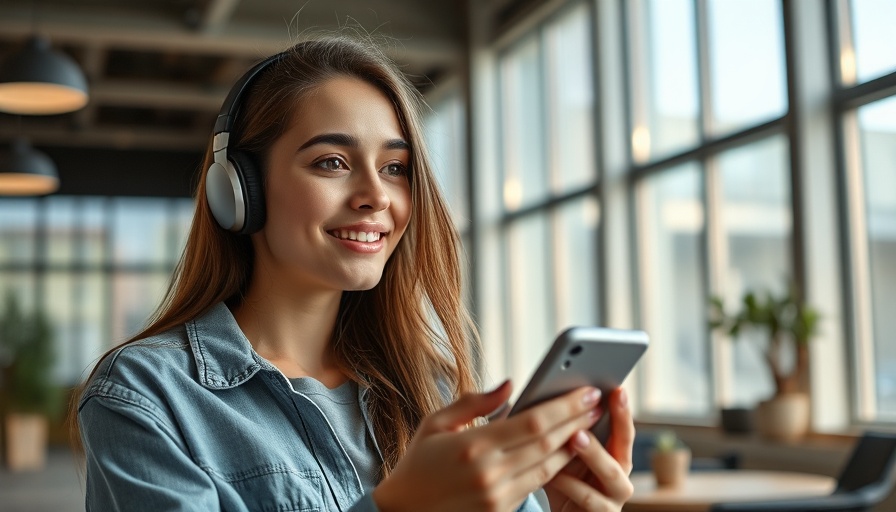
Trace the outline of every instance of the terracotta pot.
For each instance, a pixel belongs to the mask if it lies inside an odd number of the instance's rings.
[[[5,422],[5,444],[6,450],[5,457],[7,467],[12,471],[18,471],[39,470],[44,468],[46,461],[46,455],[48,439],[48,421],[44,416],[35,414],[11,413],[6,415]]]
[[[682,485],[686,479],[690,467],[691,459],[691,451],[687,448],[679,448],[671,451],[654,451],[651,456],[651,465],[656,482],[658,487],[677,487]]]
[[[773,440],[789,442],[796,441],[802,438],[808,430],[810,416],[808,395],[804,393],[789,393],[776,396],[770,399],[759,403],[756,410],[755,420],[757,429],[761,436]]]

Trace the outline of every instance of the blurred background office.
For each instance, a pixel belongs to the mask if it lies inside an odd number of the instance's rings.
[[[576,323],[647,329],[652,347],[627,384],[640,424],[671,426],[687,435],[752,452],[755,464],[775,465],[780,458],[834,475],[855,434],[868,429],[896,430],[896,127],[896,2],[889,0],[487,0],[421,2],[413,0],[144,0],[0,0],[0,154],[0,294],[14,296],[22,313],[41,312],[51,326],[53,361],[46,378],[63,395],[82,380],[100,354],[135,333],[158,303],[183,246],[194,206],[191,196],[214,119],[230,84],[258,58],[276,52],[309,30],[353,26],[389,37],[388,48],[432,107],[426,117],[427,138],[468,256],[467,290],[485,344],[481,358],[485,385],[512,376],[520,386],[559,329]],[[752,408],[775,391],[761,350],[762,334],[748,333],[735,342],[709,327],[709,298],[715,296],[733,310],[746,292],[783,294],[791,288],[822,317],[809,348],[809,371],[800,384],[810,399],[809,435],[782,444],[718,434],[719,410],[734,407]],[[64,113],[28,112],[4,101],[4,68],[27,51],[34,35],[84,75],[86,104]],[[56,170],[45,190],[17,193],[10,166],[37,159]],[[62,411],[50,416],[50,445],[66,445]],[[13,491],[23,476],[0,472],[0,493]],[[14,364],[13,351],[0,349],[0,367]],[[7,383],[1,391],[7,398],[17,391]]]

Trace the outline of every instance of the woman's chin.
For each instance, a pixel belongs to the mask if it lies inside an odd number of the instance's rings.
[[[381,279],[381,273],[380,275],[372,276],[368,278],[361,278],[355,279],[344,288],[345,291],[366,291],[372,289],[378,285]]]

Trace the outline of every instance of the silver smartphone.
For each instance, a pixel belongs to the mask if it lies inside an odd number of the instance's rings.
[[[648,347],[649,337],[644,331],[612,329],[597,327],[572,327],[559,334],[508,414],[510,416],[536,404],[563,394],[579,387],[594,386],[602,391],[602,401],[621,385]],[[591,430],[603,444],[608,439],[610,427],[609,414],[604,414]]]

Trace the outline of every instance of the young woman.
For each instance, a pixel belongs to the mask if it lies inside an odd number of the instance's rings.
[[[488,511],[539,510],[530,493],[544,486],[554,510],[619,510],[632,491],[628,476],[634,431],[624,395],[618,391],[608,400],[614,433],[606,449],[588,432],[598,414],[599,391],[582,388],[508,419],[483,424],[476,420],[499,408],[511,394],[509,382],[488,393],[478,394],[470,356],[477,347],[461,298],[458,238],[431,172],[421,134],[418,97],[413,88],[375,46],[340,36],[305,41],[255,67],[235,86],[222,109],[197,194],[196,210],[188,242],[165,300],[144,332],[105,356],[90,377],[77,408],[87,467],[88,510],[277,510]]]

